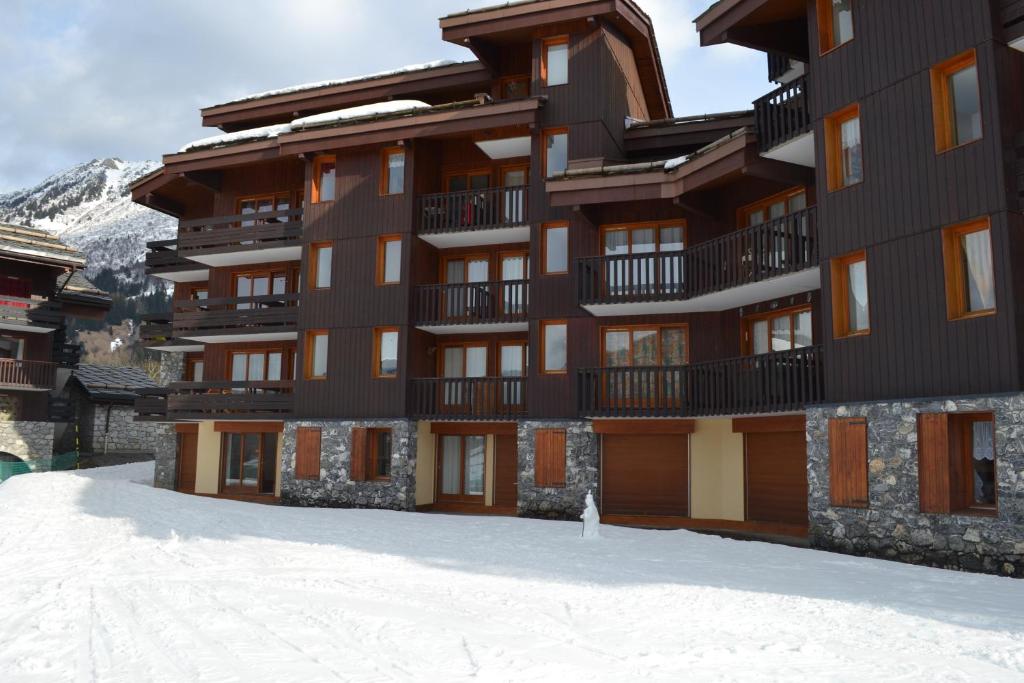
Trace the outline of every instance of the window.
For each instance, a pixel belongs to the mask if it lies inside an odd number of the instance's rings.
[[[834,337],[839,338],[868,334],[870,330],[869,301],[865,252],[861,251],[831,261],[832,312]]]
[[[271,212],[286,211],[293,206],[292,198],[293,194],[297,202],[300,191],[292,192],[280,192],[272,194],[242,197],[237,200],[237,213],[244,217],[253,214],[265,214]],[[244,218],[239,224],[244,227],[260,224],[289,222],[289,216],[264,216],[258,219],[250,218]]]
[[[331,285],[331,278],[333,251],[333,244],[329,242],[311,244],[310,271],[310,289],[328,289]]]
[[[829,420],[829,447],[830,491],[831,505],[839,507],[868,508],[867,425],[865,418],[834,418]]]
[[[285,378],[288,368],[285,362],[285,350],[248,350],[230,353],[231,382],[248,382],[279,381]]]
[[[637,254],[659,252],[671,252],[682,251],[685,246],[685,224],[681,221],[654,222],[601,226],[601,238],[604,255],[609,256],[625,254]]]
[[[982,138],[981,106],[976,56],[976,50],[972,49],[932,68],[931,75],[936,150],[940,153]]]
[[[943,230],[943,246],[948,319],[953,320],[994,314],[996,309],[990,222],[988,217],[960,225],[948,227]]]
[[[546,177],[550,177],[568,170],[568,128],[546,130],[543,135],[544,141],[543,153]]]
[[[295,441],[295,464],[294,479],[299,480],[320,480],[321,443],[321,428],[307,427],[297,427]]]
[[[374,351],[374,376],[378,378],[396,378],[398,374],[398,346],[399,332],[397,328],[377,328],[374,332],[375,336]]]
[[[827,177],[829,191],[835,191],[863,182],[863,157],[861,137],[859,105],[854,104],[825,118],[826,165]]]
[[[777,311],[767,314],[751,316],[744,319],[744,349],[749,356],[808,347],[812,345],[812,313],[809,306],[785,311]]]
[[[685,276],[682,251],[685,247],[685,223],[681,221],[655,221],[601,227],[601,240],[604,256],[609,257],[621,257],[607,259],[602,270],[603,287],[610,296],[628,296],[677,293],[682,291]],[[638,258],[627,258],[635,254],[652,254]]]
[[[272,295],[282,295],[287,292],[289,277],[286,271],[271,271],[232,272],[233,288],[236,299],[246,300],[234,304],[235,310],[247,310],[279,305],[282,300],[273,298]],[[199,301],[208,298],[199,294]]]
[[[204,360],[198,359],[192,359],[188,361],[188,366],[186,374],[187,381],[194,382],[203,382],[204,366]]]
[[[566,483],[566,432],[562,429],[539,429],[534,431],[535,439],[535,486],[545,488],[564,487]]]
[[[328,346],[329,336],[327,330],[311,330],[306,333],[305,364],[305,379],[318,380],[326,379],[328,366]]]
[[[313,168],[312,203],[317,203],[333,201],[335,197],[335,184],[336,160],[334,156],[319,156],[314,159]]]
[[[405,182],[405,151],[402,147],[385,148],[382,153],[382,172],[380,194],[385,195],[403,194]]]
[[[759,225],[785,216],[807,208],[806,197],[806,191],[802,186],[763,199],[741,208],[738,213],[738,228],[744,228]]]
[[[565,321],[542,321],[541,326],[541,342],[542,372],[546,374],[563,374],[567,372],[567,325]]]
[[[221,492],[230,492],[270,494],[275,493],[277,462],[278,433],[274,432],[246,431],[248,432],[226,432],[222,434],[221,450],[222,454],[221,473],[222,471]]]
[[[992,413],[919,414],[918,423],[918,443],[920,502],[922,512],[939,513],[971,512],[995,515],[997,503],[996,462],[994,417]]]
[[[607,367],[665,367],[686,365],[688,358],[688,331],[686,326],[628,326],[602,328],[602,366]]]
[[[354,427],[351,431],[351,440],[349,476],[350,481],[386,481],[390,479],[392,450],[392,433],[390,429]]]
[[[500,93],[501,99],[515,99],[528,97],[530,92],[530,77],[526,75],[503,77],[500,82]]]
[[[564,223],[543,225],[543,274],[568,274],[568,224]]]
[[[545,86],[554,86],[568,84],[569,40],[568,35],[544,40],[543,43],[541,65],[541,79]]]
[[[372,479],[377,480],[390,480],[392,449],[392,433],[390,429],[373,429],[368,431],[370,449],[368,470]]]
[[[378,238],[376,277],[377,285],[391,285],[400,283],[401,263],[401,235],[389,235]]]
[[[467,502],[479,502],[485,493],[486,456],[486,437],[482,435],[440,435],[439,442],[437,490],[439,499],[460,500]]]
[[[852,8],[853,0],[817,0],[817,18],[820,53],[823,54],[843,45],[853,39],[854,35]]]

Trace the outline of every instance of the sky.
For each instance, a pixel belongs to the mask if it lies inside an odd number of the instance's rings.
[[[157,159],[191,141],[218,132],[201,127],[198,109],[248,94],[295,84],[360,75],[438,59],[472,60],[470,50],[441,41],[437,17],[464,9],[496,4],[491,0],[2,0],[4,25],[0,51],[0,194],[33,185],[51,174],[94,158],[117,157],[127,160]],[[653,19],[676,117],[749,108],[752,101],[769,90],[763,54],[730,45],[701,48],[692,22],[713,0],[636,0]]]

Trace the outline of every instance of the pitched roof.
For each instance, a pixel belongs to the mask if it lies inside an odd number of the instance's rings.
[[[85,257],[81,252],[64,244],[56,237],[46,231],[13,224],[0,223],[0,258],[6,255],[24,260],[40,261],[65,266],[85,266]]]
[[[101,365],[79,364],[72,374],[91,400],[125,403],[132,403],[137,395],[137,390],[161,387],[143,369],[135,367],[124,367]]]
[[[112,297],[106,292],[100,289],[87,278],[83,270],[80,269],[62,273],[56,279],[56,291],[59,297],[66,299],[75,299],[89,303],[96,303],[109,306]]]

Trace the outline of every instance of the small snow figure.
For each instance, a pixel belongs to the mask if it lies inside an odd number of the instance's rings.
[[[582,538],[600,538],[600,519],[598,510],[595,504],[592,494],[589,490],[585,499],[585,509],[580,517],[583,521],[583,525]]]

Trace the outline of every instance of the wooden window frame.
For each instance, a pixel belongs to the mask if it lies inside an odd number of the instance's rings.
[[[570,81],[569,76],[568,69],[570,58],[569,52],[570,46],[570,39],[569,35],[563,35],[554,37],[543,39],[541,45],[540,68],[540,79],[543,87],[558,87],[564,85],[568,85]],[[566,45],[566,82],[553,85],[548,85],[548,49],[553,46]]]
[[[552,177],[548,175],[548,145],[547,143],[549,138],[558,135],[566,134],[566,144],[567,148],[566,153],[567,157],[566,162],[568,170],[569,159],[568,146],[569,127],[556,127],[542,130],[541,150],[542,158],[541,167],[545,178]]]
[[[487,434],[467,433],[435,434],[435,499],[441,502],[462,502],[482,505],[486,499],[490,470],[487,464]],[[471,437],[483,438],[485,446],[483,479],[484,485],[484,490],[482,494],[465,494],[466,482],[466,472],[467,440]],[[460,472],[459,485],[459,494],[446,494],[442,493],[443,480],[442,475],[444,458],[443,451],[443,437],[454,437],[460,440],[459,468]]]
[[[396,346],[400,346],[400,328],[396,326],[383,326],[381,327],[375,327],[373,331],[373,368],[372,370],[374,379],[397,380],[401,374],[399,361],[401,356],[400,349],[396,349],[397,358],[396,359],[396,369],[394,375],[381,375],[382,349],[383,334],[392,333],[398,334]]]
[[[755,323],[764,320],[769,321],[769,331],[771,320],[784,316],[790,318],[790,338],[791,348],[795,344],[796,332],[795,320],[798,315],[805,312],[812,313],[812,346],[813,342],[814,324],[813,325],[814,314],[812,304],[801,304],[794,306],[781,308],[768,312],[752,314],[742,317],[741,344],[742,354],[748,356],[754,356],[754,346],[753,327]]]
[[[864,168],[864,134],[859,103],[853,103],[825,117],[824,121],[825,153],[827,185],[829,193],[835,192],[854,187],[864,182],[865,175]],[[861,141],[861,179],[853,183],[843,185],[842,170],[841,128],[843,124],[856,118],[859,122]]]
[[[867,336],[871,334],[870,304],[871,300],[870,283],[868,277],[867,259],[865,249],[832,259],[830,263],[831,277],[831,291],[833,336],[834,340]],[[869,323],[867,329],[854,331],[849,330],[849,309],[848,272],[850,265],[861,261],[865,262],[865,283],[868,293],[868,301]]]
[[[690,332],[688,323],[665,323],[657,324],[611,325],[599,327],[600,343],[600,351],[601,367],[609,367],[607,363],[606,332],[628,332],[630,341],[629,348],[630,367],[644,367],[632,365],[633,353],[633,332],[640,331],[656,331],[657,343],[657,362],[656,367],[665,367],[663,355],[662,334],[664,330],[678,329],[684,331],[685,345],[685,354],[684,365],[688,365],[690,361]]]
[[[233,366],[233,356],[240,355],[263,354],[264,380],[238,380],[247,382],[256,381],[288,381],[295,378],[289,376],[292,372],[292,357],[295,351],[291,346],[280,346],[278,347],[257,347],[249,349],[228,349],[227,354],[227,372],[231,373]],[[280,380],[272,380],[266,377],[269,366],[269,355],[275,353],[281,353],[281,364],[282,376]]]
[[[567,319],[540,320],[540,341],[539,348],[540,354],[538,366],[541,374],[548,375],[567,375],[569,367],[569,348],[568,341],[569,335]],[[566,339],[566,365],[565,369],[559,370],[548,370],[545,363],[546,357],[546,329],[551,326],[564,326]]]
[[[828,5],[830,0],[816,0],[816,12],[819,43],[819,56],[823,56],[853,42],[857,34],[855,21],[856,12],[852,10],[856,2],[851,2],[851,24],[853,31],[853,36],[848,40],[839,44],[835,44],[834,27],[832,23],[832,15]]]
[[[315,157],[312,163],[313,167],[311,198],[311,204],[326,203],[334,201],[336,197],[331,197],[326,199],[321,196],[320,183],[321,185],[321,168],[324,164],[331,163],[335,164],[335,196],[337,189],[337,163],[335,155],[320,155]]]
[[[487,261],[488,277],[487,281],[492,281],[494,278],[494,261],[490,252],[474,252],[471,253],[461,254],[442,254],[440,257],[440,277],[442,284],[463,284],[466,282],[460,283],[449,283],[447,279],[448,274],[447,265],[452,262],[461,261],[464,263],[464,279],[468,274],[468,263],[471,261]]]
[[[468,341],[452,341],[442,342],[438,345],[437,362],[437,377],[443,378],[445,370],[445,350],[451,348],[463,348],[463,353],[461,374],[458,378],[466,378],[466,367],[467,355],[465,350],[471,348],[484,348],[486,353],[486,363],[485,376],[489,376],[491,369],[492,353],[491,344],[487,341],[470,340]]]
[[[972,48],[936,65],[930,69],[932,96],[932,104],[936,154],[942,154],[978,142],[984,138],[984,126],[982,121],[981,135],[975,139],[958,143],[954,141],[955,133],[955,122],[949,80],[956,73],[972,66],[977,67],[977,56],[976,49]],[[980,74],[976,73],[980,95]],[[983,103],[979,97],[979,110]]]
[[[998,467],[999,455],[996,451],[996,434],[994,412],[972,412],[968,413],[922,413],[918,415],[918,463],[920,512],[928,514],[996,516],[998,512]],[[993,465],[996,476],[992,505],[974,503],[972,426],[978,422],[988,422],[992,424],[993,444]]]
[[[633,233],[638,230],[653,229],[655,237],[655,252],[648,252],[652,254],[675,252],[661,252],[661,229],[668,228],[681,228],[683,236],[683,251],[689,245],[688,222],[684,219],[668,219],[666,220],[643,221],[609,224],[604,224],[599,227],[599,243],[598,248],[604,255],[606,234],[610,232],[618,232],[623,231],[627,232],[627,254],[633,255]]]
[[[376,271],[376,286],[393,286],[401,284],[401,257],[402,235],[398,234],[391,234],[378,237],[377,244]],[[397,280],[391,281],[386,280],[386,265],[387,245],[392,242],[398,242],[400,251],[399,254],[399,275]]]
[[[264,471],[265,440],[268,433],[263,431],[248,432],[235,430],[220,431],[220,459],[218,479],[218,494],[272,497],[276,495],[278,482],[277,471],[275,471],[274,491],[267,493],[261,493],[259,489],[263,479]],[[240,436],[244,444],[244,436],[250,433],[258,434],[258,445],[256,487],[250,487],[239,485],[227,485],[225,479],[227,471],[228,441],[232,435]],[[275,433],[275,442],[277,450],[275,458],[280,455],[282,438],[280,433]],[[241,463],[239,464],[241,474]]]
[[[289,204],[289,210],[298,208],[301,203],[303,192],[302,190],[293,190],[291,191],[284,191],[254,195],[242,196],[236,198],[236,214],[241,216],[242,212],[241,205],[246,202],[258,202],[262,200],[269,199],[274,207],[271,211],[278,211],[276,207],[280,199],[285,198]],[[257,222],[254,224],[262,224],[265,222]]]
[[[324,374],[318,376],[313,374],[315,338],[322,336],[327,337],[328,351],[328,365],[329,363],[329,347],[330,341],[328,329],[312,329],[305,332],[304,345],[304,355],[303,370],[304,378],[308,381],[325,381],[329,374],[329,368],[325,368]]]
[[[396,196],[405,194],[406,179],[404,171],[407,158],[407,149],[403,146],[392,146],[381,149],[381,170],[379,190],[380,196]],[[389,157],[397,153],[401,153],[403,158],[403,186],[401,191],[397,192],[390,192],[390,174]]]
[[[542,224],[541,233],[541,275],[569,275],[569,270],[570,259],[569,252],[569,228],[570,226],[568,221],[557,221]],[[566,266],[565,270],[547,270],[548,241],[547,243],[549,230],[563,228],[566,230]]]
[[[388,476],[382,476],[377,474],[379,461],[381,455],[378,448],[379,444],[378,437],[383,433],[387,433],[391,435],[392,452],[394,447],[394,437],[392,428],[375,428],[367,428],[367,481],[388,482],[391,480],[391,460],[393,453],[387,453],[388,465]]]
[[[990,218],[984,217],[943,228],[942,234],[944,265],[944,274],[948,320],[952,321],[991,316],[997,313],[998,305],[978,311],[968,311],[966,284],[963,277],[963,257],[959,244],[960,238],[965,235],[988,230],[990,254],[993,266],[992,279],[994,296],[995,280],[995,265]]]
[[[538,488],[565,488],[567,484],[566,480],[568,451],[567,430],[563,429],[536,429],[534,433],[535,447],[534,470],[534,485]],[[550,454],[544,449],[547,445],[547,441],[552,438],[561,443],[560,466],[555,468],[560,470],[560,477],[554,476],[550,478],[541,475],[548,475],[547,469],[542,467],[542,462],[552,457],[559,458],[559,454]]]
[[[317,284],[319,272],[319,262],[318,255],[320,251],[327,248],[331,249],[331,270],[333,271],[334,262],[333,255],[333,249],[334,243],[331,241],[313,242],[309,247],[310,260],[308,269],[308,288],[312,291],[324,291],[330,289],[333,281],[333,272],[328,272],[328,281],[327,285],[322,287]]]
[[[457,178],[466,178],[467,189],[463,192],[470,192],[471,178],[486,176],[488,179],[488,185],[487,189],[492,189],[494,180],[494,169],[489,167],[479,167],[466,170],[449,170],[444,173],[444,185],[446,194],[454,191],[450,188],[452,179]]]
[[[765,222],[776,219],[768,218],[768,211],[772,205],[785,200],[787,209],[785,216],[793,213],[789,207],[790,200],[802,194],[805,196],[805,204],[806,202],[807,190],[806,186],[795,186],[788,189],[750,203],[737,209],[737,229],[745,229],[750,227],[747,220],[751,214],[761,211],[765,212]]]

